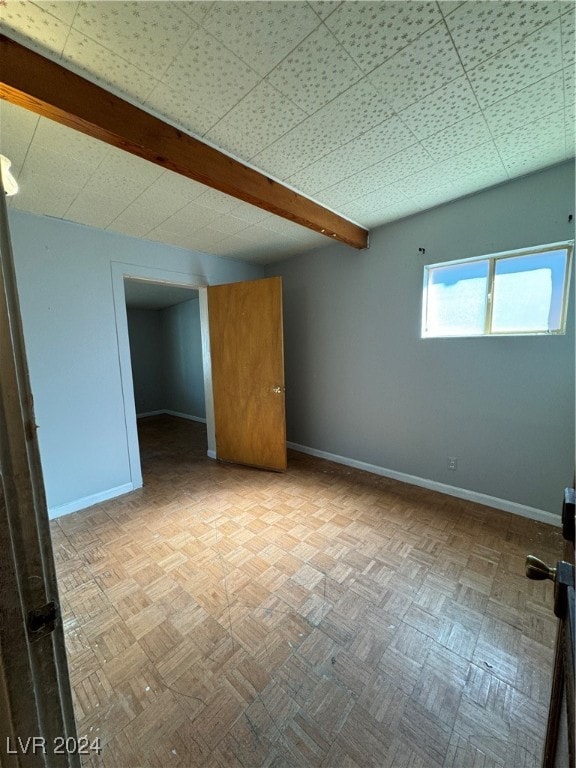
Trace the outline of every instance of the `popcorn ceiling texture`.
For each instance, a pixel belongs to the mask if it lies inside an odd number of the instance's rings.
[[[1,31],[179,127],[211,143],[363,225],[372,227],[566,160],[574,156],[574,6],[568,2],[172,2],[7,2],[1,9]],[[266,263],[326,244],[327,239],[296,225],[279,228],[277,218],[169,173],[161,173],[139,158],[125,166],[120,152],[2,102],[1,151],[10,157],[22,190],[10,206],[216,254]],[[59,166],[59,189],[52,181]]]

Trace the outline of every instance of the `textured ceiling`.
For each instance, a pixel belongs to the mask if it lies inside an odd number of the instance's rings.
[[[137,279],[125,278],[124,284],[126,304],[129,309],[159,310],[166,308],[198,298],[198,290],[189,288]]]
[[[198,2],[23,2],[4,0],[0,6],[0,27],[5,34],[255,167],[356,222],[370,228],[574,157],[574,3],[570,1],[364,2]],[[10,157],[22,191],[9,202],[14,207],[197,250],[264,263],[329,243],[327,238],[2,101],[0,113],[0,151]]]

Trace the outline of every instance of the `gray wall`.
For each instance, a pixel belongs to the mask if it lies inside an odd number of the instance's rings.
[[[127,316],[135,402],[137,414],[151,412],[165,409],[164,379],[162,359],[163,343],[162,335],[161,314],[159,310],[133,309],[127,309]]]
[[[372,233],[370,250],[361,253],[336,245],[271,266],[266,273],[284,276],[288,436],[291,441],[371,464],[557,513],[563,487],[570,482],[574,469],[574,298],[572,294],[567,336],[549,337],[420,340],[419,331],[423,264],[572,238],[566,216],[575,209],[573,168],[567,164],[384,227]],[[161,268],[200,277],[209,284],[259,278],[264,271],[254,266],[11,210],[9,216],[48,505],[55,509],[123,487],[131,480],[120,364],[123,354],[118,342],[111,273],[115,261],[141,268]],[[447,455],[460,459],[457,473],[446,470]]]
[[[82,500],[92,503],[99,494],[103,497],[131,482],[126,419],[120,368],[124,353],[120,348],[114,306],[112,271],[115,261],[129,265],[131,274],[138,275],[140,268],[170,270],[183,276],[197,276],[209,284],[254,279],[262,275],[261,269],[241,262],[207,255],[148,241],[144,241],[55,219],[9,210],[9,216],[27,355],[34,398],[40,448],[48,504],[51,509],[66,508]]]
[[[199,300],[197,298],[190,301],[175,305],[162,311],[161,316],[164,351],[164,388],[166,400],[165,409],[196,417],[205,418],[204,382],[203,376]]]
[[[573,224],[568,224],[568,214],[574,212],[574,177],[572,164],[565,164],[372,231],[369,250],[360,253],[339,244],[268,267],[267,274],[283,276],[288,440],[302,445],[377,466],[558,514],[564,487],[571,482],[574,470],[574,296],[571,288],[568,331],[564,336],[420,340],[423,265],[574,238]],[[457,472],[447,470],[447,456],[458,457]]]
[[[128,309],[127,311],[136,412],[140,414],[161,410],[166,410],[198,418],[206,418],[205,407],[200,322],[199,299],[197,298],[160,310]]]

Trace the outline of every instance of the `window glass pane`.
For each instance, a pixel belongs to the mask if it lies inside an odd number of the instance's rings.
[[[564,281],[567,255],[565,249],[521,256],[499,259],[495,263],[492,317],[492,331],[498,333],[552,331],[561,329],[561,321]]]
[[[489,261],[475,261],[470,263],[464,263],[432,268],[428,269],[426,317],[424,335],[433,336],[446,336],[479,335],[484,334]]]

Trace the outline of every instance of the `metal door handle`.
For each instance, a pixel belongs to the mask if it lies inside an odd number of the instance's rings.
[[[283,387],[277,386],[272,388],[272,391],[277,394],[281,394],[284,389]]]
[[[556,581],[557,568],[548,565],[540,559],[530,554],[526,559],[526,576],[533,580],[542,580],[549,579],[553,581]]]

